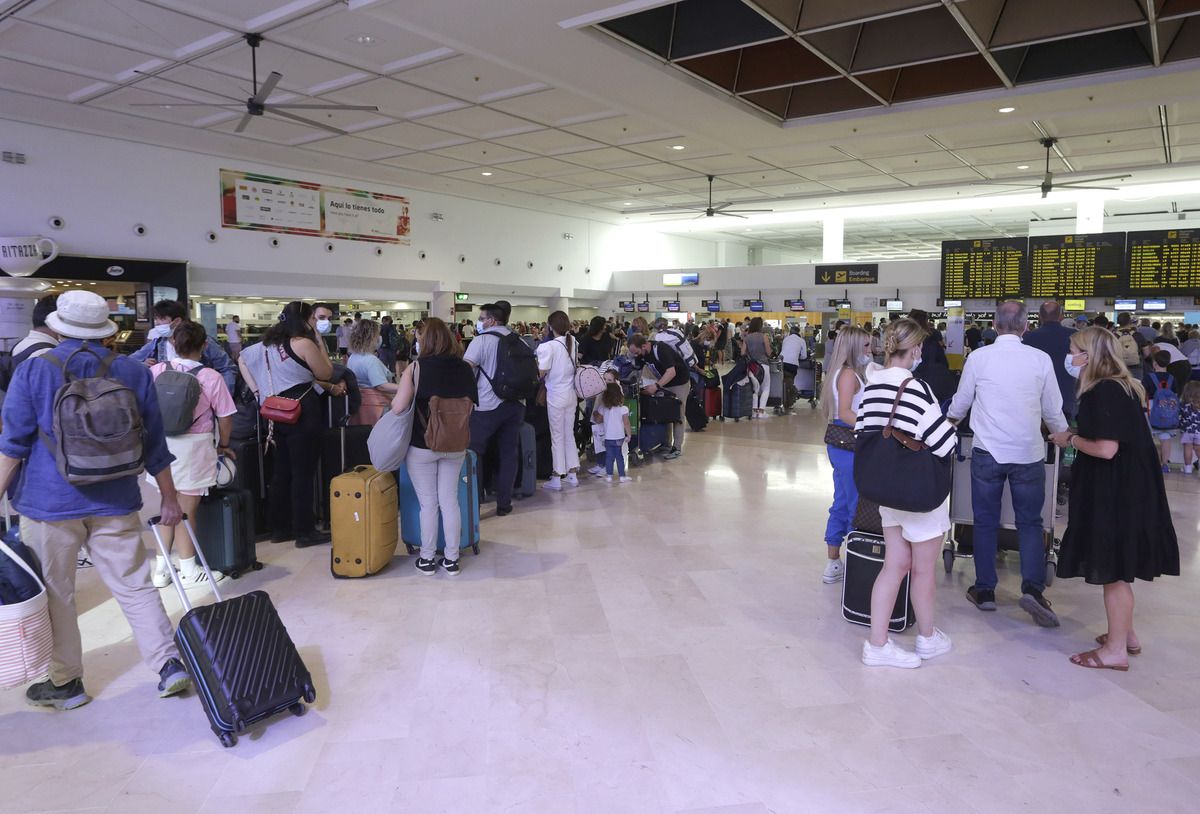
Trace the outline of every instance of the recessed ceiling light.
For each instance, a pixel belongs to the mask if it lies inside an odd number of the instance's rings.
[[[482,174],[481,175],[485,177],[489,177],[493,175],[493,173],[489,171],[484,171],[480,173]]]
[[[631,206],[634,204],[631,202],[623,202],[622,206]]]
[[[1029,169],[1029,165],[1018,165],[1017,168],[1019,170],[1027,170]]]
[[[1072,209],[1072,207],[1063,207],[1063,211],[1071,211]]]
[[[1007,106],[1005,107],[998,108],[998,113],[1010,113],[1015,111],[1016,109],[1015,107]]]
[[[378,41],[377,37],[367,34],[359,34],[361,35],[351,36],[351,41],[357,44],[368,47],[375,45]]]
[[[679,151],[686,149],[685,145],[672,145],[671,148],[672,150]]]

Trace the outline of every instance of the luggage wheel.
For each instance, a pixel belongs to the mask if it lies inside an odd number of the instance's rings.
[[[1048,561],[1046,565],[1045,583],[1046,587],[1050,587],[1053,583],[1056,575],[1056,563]]]
[[[943,561],[945,573],[950,574],[953,569],[955,558],[955,553],[953,548],[948,547],[943,550]]]
[[[315,688],[311,687],[307,687],[304,694],[303,699],[306,703],[310,704],[316,701],[316,693]]]
[[[235,746],[237,742],[237,737],[235,733],[222,731],[217,733],[220,741],[223,747],[228,748]]]
[[[227,574],[230,578],[235,580],[240,578],[242,572],[238,571],[232,571]]]
[[[264,567],[262,562],[256,560],[251,567],[255,571],[261,571]]]
[[[416,548],[411,545],[405,544],[406,549],[408,555],[412,555],[416,553]]]
[[[478,544],[473,544],[475,545],[472,545],[473,554],[478,557],[479,552],[479,548]]]
[[[307,705],[301,702],[296,702],[288,707],[288,711],[295,717],[300,717],[306,714],[307,710]]]

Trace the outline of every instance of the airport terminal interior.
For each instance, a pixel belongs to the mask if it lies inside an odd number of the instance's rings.
[[[1046,442],[1041,549],[1034,568],[1058,626],[1031,608],[1011,513],[1001,519],[994,613],[967,598],[977,567],[971,554],[973,460],[965,424],[950,462],[949,527],[934,564],[936,626],[953,641],[918,670],[866,665],[864,605],[884,548],[858,517],[831,576],[827,524],[848,453],[827,444],[834,336],[855,325],[873,332],[912,315],[928,318],[931,347],[945,355],[946,404],[972,355],[1010,346],[999,307],[1023,301],[1031,330],[1057,320],[1085,335],[1129,317],[1153,350],[1172,343],[1171,368],[1181,379],[1200,379],[1200,4],[1193,0],[0,0],[0,373],[33,326],[35,300],[89,291],[105,301],[114,330],[104,343],[126,355],[163,340],[159,302],[173,302],[223,350],[250,354],[292,300],[325,307],[333,314],[325,335],[312,335],[341,364],[345,321],[389,319],[397,329],[379,354],[388,377],[403,378],[410,346],[432,318],[444,320],[467,343],[498,313],[535,349],[558,311],[578,336],[594,333],[597,318],[615,338],[607,364],[632,406],[627,481],[597,476],[590,417],[579,409],[574,438],[549,428],[555,397],[530,397],[514,449],[495,444],[461,478],[464,546],[455,573],[432,561],[421,573],[418,498],[403,468],[376,474],[397,502],[396,553],[373,574],[339,579],[338,479],[367,461],[368,420],[347,425],[337,395],[303,396],[322,410],[312,508],[331,544],[270,527],[272,447],[249,385],[251,435],[239,443],[237,484],[217,480],[195,516],[212,515],[200,549],[217,558],[244,529],[249,558],[211,586],[148,588],[156,539],[144,524],[143,591],[156,590],[171,622],[253,595],[269,597],[310,678],[312,692],[226,732],[208,716],[220,680],[184,653],[191,689],[162,699],[130,625],[85,545],[73,570],[87,704],[69,710],[27,704],[26,690],[47,675],[9,681],[25,635],[11,626],[18,604],[0,604],[0,812],[546,812],[547,814],[1008,814],[1069,808],[1089,812],[1194,812],[1200,809],[1200,468],[1183,441],[1193,436],[1137,424],[1138,439],[1171,438],[1161,473],[1157,461],[1119,480],[1120,494],[1071,488],[1073,469],[1095,448]],[[1131,494],[1163,493],[1177,540],[1178,572],[1136,581],[1128,670],[1086,669],[1070,660],[1105,634],[1108,589],[1055,571],[1072,519]],[[675,420],[652,417],[631,340],[644,319],[659,342],[700,351]],[[778,357],[785,337],[798,336],[803,359],[746,363],[741,326],[757,319]],[[27,517],[14,524],[37,485],[24,480],[2,510],[7,543],[46,523]],[[901,600],[891,638],[906,652],[930,646]],[[496,467],[520,457],[511,510],[497,506]],[[568,447],[579,456],[578,485],[550,476]],[[143,524],[161,510],[156,486],[139,476]],[[244,670],[243,713],[269,670]],[[870,366],[886,361],[883,334],[867,346]],[[236,630],[230,647],[271,650]],[[32,377],[14,374],[3,409]],[[1184,410],[1200,392],[1177,383]]]

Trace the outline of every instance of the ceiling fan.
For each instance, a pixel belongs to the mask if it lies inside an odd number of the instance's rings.
[[[193,106],[232,109],[245,111],[234,132],[241,133],[247,128],[253,117],[268,113],[341,135],[347,135],[345,131],[327,124],[287,112],[289,110],[321,110],[378,112],[378,107],[370,105],[344,105],[327,103],[311,104],[275,104],[268,101],[282,77],[281,73],[272,71],[260,87],[257,80],[257,65],[256,52],[263,39],[262,34],[248,33],[243,37],[251,49],[252,67],[253,95],[243,101],[207,89],[196,87],[166,77],[136,72],[142,75],[228,100],[220,103],[138,103],[130,106],[171,107]]]
[[[719,215],[746,219],[745,214],[765,213],[772,212],[772,209],[726,209],[733,205],[732,201],[713,206],[713,185],[715,178],[714,174],[707,177],[709,187],[708,194],[708,204],[706,208],[691,208],[685,207],[649,213],[655,215],[671,215],[697,212],[701,213],[697,217],[713,217]]]
[[[1058,142],[1057,138],[1048,136],[1039,139],[1039,143],[1046,149],[1045,172],[1042,182],[1038,185],[1018,184],[985,184],[985,186],[999,186],[1018,187],[1024,189],[1040,189],[1042,198],[1046,198],[1050,192],[1056,189],[1082,189],[1115,191],[1117,187],[1099,186],[1090,186],[1095,182],[1127,179],[1133,176],[1129,174],[1080,179],[1072,181],[1055,182],[1053,173],[1050,169],[1051,151]]]

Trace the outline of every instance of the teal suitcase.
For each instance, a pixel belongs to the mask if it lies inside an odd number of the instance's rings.
[[[478,483],[476,479],[476,454],[468,449],[460,474],[458,496],[461,514],[461,532],[460,550],[471,549],[476,556],[479,552],[480,532],[479,510],[480,502]],[[396,475],[398,490],[401,532],[401,538],[410,555],[418,552],[421,544],[420,513],[419,502],[406,467],[403,463]],[[439,518],[438,553],[445,549],[444,529]]]

